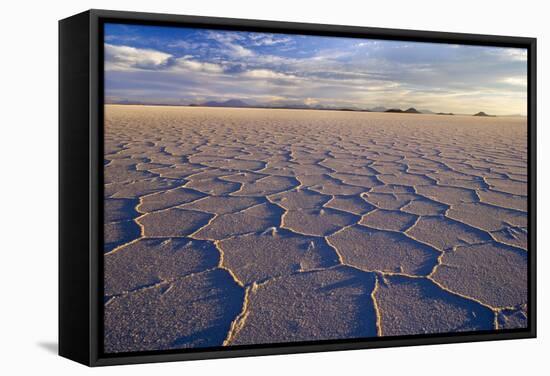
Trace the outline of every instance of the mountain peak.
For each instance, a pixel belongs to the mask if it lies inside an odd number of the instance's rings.
[[[488,115],[488,114],[482,111],[481,111],[477,113],[472,116],[488,117],[492,116],[493,115]]]

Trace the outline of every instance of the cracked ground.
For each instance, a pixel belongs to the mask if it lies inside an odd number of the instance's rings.
[[[107,105],[105,110],[104,215],[104,345],[106,353],[286,342],[519,328],[527,326],[527,131],[526,119],[324,111],[132,106]]]

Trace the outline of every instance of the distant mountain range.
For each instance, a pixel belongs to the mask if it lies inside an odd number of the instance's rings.
[[[326,110],[355,111],[370,112],[370,110],[353,107],[330,107],[319,105],[309,105],[301,103],[283,103],[259,104],[250,104],[242,100],[236,99],[231,99],[224,101],[209,101],[197,104],[193,103],[188,106],[213,107],[223,107],[246,108],[262,108],[285,109],[303,109]]]
[[[412,107],[405,110],[397,108],[391,108],[389,109],[385,107],[379,106],[369,109],[354,107],[330,107],[319,105],[308,105],[300,103],[289,103],[258,105],[254,105],[238,99],[231,99],[224,101],[209,101],[198,104],[190,104],[190,106],[213,107],[225,107],[248,108],[253,108],[296,109],[334,110],[343,111],[372,112],[400,113],[409,114],[437,114],[430,110],[418,110]],[[439,112],[438,115],[454,115],[453,113],[449,113]],[[476,115],[477,116],[484,116],[482,115]]]
[[[395,108],[387,110],[384,112],[391,113],[405,113],[414,114],[418,114],[422,113],[420,112],[414,108],[411,107],[406,110],[403,110]]]
[[[170,105],[181,106],[204,107],[222,107],[245,108],[260,108],[283,109],[301,109],[322,110],[345,111],[368,112],[402,113],[405,114],[430,114],[451,116],[456,114],[449,112],[436,112],[426,109],[418,110],[413,107],[403,110],[399,108],[388,108],[381,106],[374,107],[369,109],[350,106],[348,107],[344,106],[340,107],[336,106],[310,105],[302,103],[282,103],[260,104],[252,104],[240,99],[231,99],[223,101],[208,101],[200,103],[193,103],[187,104],[183,103],[177,104],[149,103],[137,101],[126,100],[112,101],[108,103],[115,104],[138,105]],[[472,116],[485,117],[493,117],[496,115],[490,115],[481,111]]]
[[[238,99],[232,99],[225,101],[221,102],[215,101],[210,101],[199,104],[191,104],[190,106],[214,107],[254,107],[243,101]]]

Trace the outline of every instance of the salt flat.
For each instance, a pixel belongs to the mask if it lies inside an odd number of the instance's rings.
[[[117,352],[466,331],[527,327],[527,129],[526,118],[420,115],[335,111],[106,105],[105,110],[105,257],[105,352]]]

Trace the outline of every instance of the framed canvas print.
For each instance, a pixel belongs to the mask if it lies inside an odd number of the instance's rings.
[[[536,336],[535,277],[535,211],[536,39],[525,38],[91,10],[60,21],[60,199],[59,354],[87,365],[100,365],[522,338]]]

